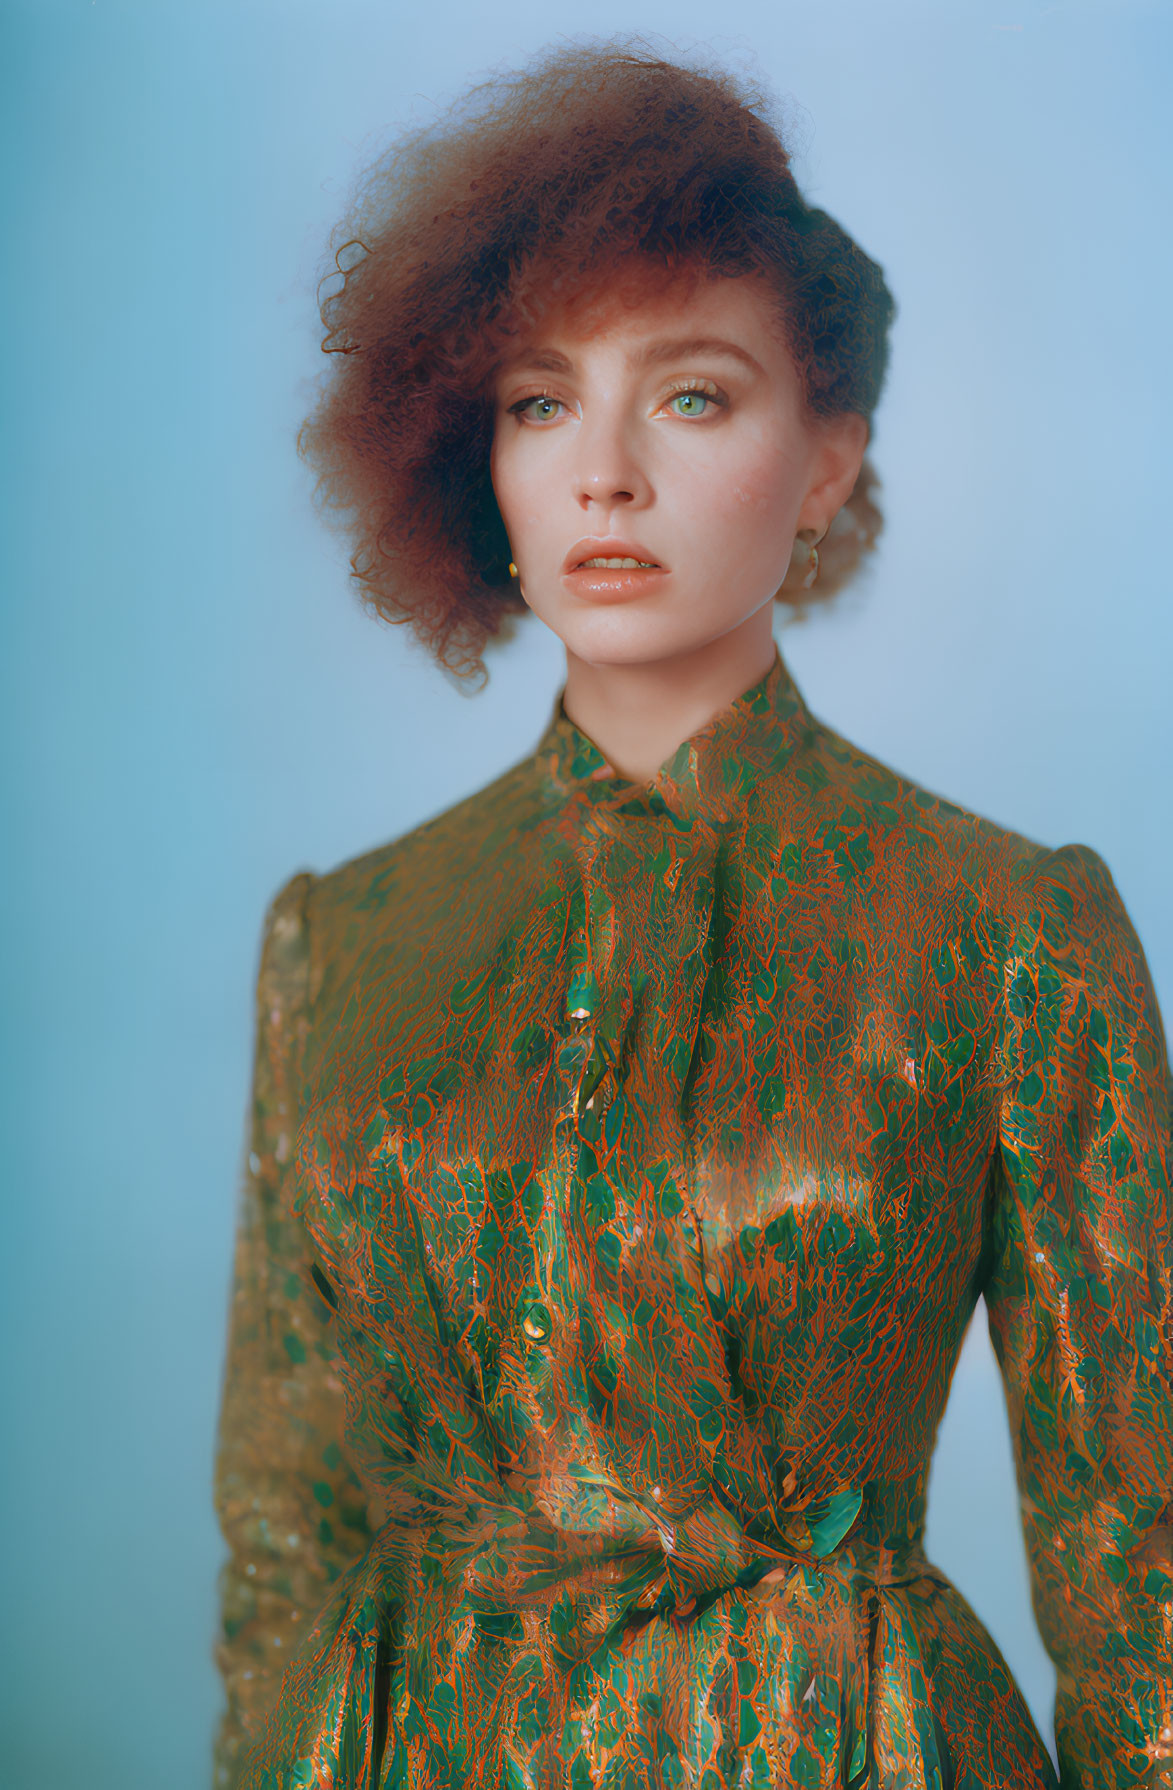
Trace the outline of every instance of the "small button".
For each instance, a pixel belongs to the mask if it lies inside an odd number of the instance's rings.
[[[596,976],[591,971],[579,971],[571,976],[566,995],[566,1010],[568,1017],[580,1022],[590,1019],[596,1008],[598,1001],[598,986]]]
[[[542,1343],[548,1341],[552,1332],[552,1322],[547,1308],[541,1304],[534,1304],[524,1310],[521,1321],[521,1329],[526,1338],[533,1343]]]

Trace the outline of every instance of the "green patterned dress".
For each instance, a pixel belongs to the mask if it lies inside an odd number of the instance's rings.
[[[1173,1784],[1173,1305],[1167,1167],[1171,1091],[1165,1047],[1144,958],[1102,861],[1081,846],[1049,852],[910,785],[812,719],[779,659],[765,679],[682,746],[646,786],[621,779],[559,709],[534,756],[438,819],[324,877],[296,876],[271,908],[261,971],[254,1118],[222,1422],[218,1501],[229,1546],[222,1655],[229,1693],[216,1782],[249,1790],[856,1786],[885,1790],[1043,1790],[1056,1776],[1006,1664],[968,1605],[922,1551],[926,1474],[953,1371],[977,1297],[984,1296],[1006,1390],[1039,1625],[1058,1672],[1057,1739],[1063,1790]]]

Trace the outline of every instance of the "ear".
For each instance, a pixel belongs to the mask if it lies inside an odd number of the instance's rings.
[[[825,533],[833,518],[850,496],[857,480],[870,435],[868,420],[858,413],[848,412],[831,418],[817,420],[812,426],[814,447],[810,465],[810,479],[797,521],[798,529],[814,529],[820,536]]]

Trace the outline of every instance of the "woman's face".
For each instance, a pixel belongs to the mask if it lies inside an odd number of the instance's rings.
[[[856,414],[823,422],[810,418],[769,291],[756,278],[686,280],[639,295],[623,287],[607,302],[550,310],[504,366],[497,381],[492,478],[526,603],[580,659],[599,665],[652,663],[692,652],[746,624],[772,602],[787,572],[797,529],[824,530],[853,488],[866,443],[868,425]]]

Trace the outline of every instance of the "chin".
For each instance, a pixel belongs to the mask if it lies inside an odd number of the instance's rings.
[[[557,630],[568,652],[587,663],[618,666],[657,663],[700,650],[717,638],[721,630],[715,632],[709,629],[697,631],[668,626],[661,620],[654,622],[616,616],[608,618],[604,625],[573,626]]]
[[[660,608],[658,612],[633,604],[578,608],[572,614],[559,604],[538,617],[560,638],[568,652],[584,662],[597,665],[627,666],[660,662],[702,649],[738,623],[735,616],[726,621],[719,617],[692,618]]]

